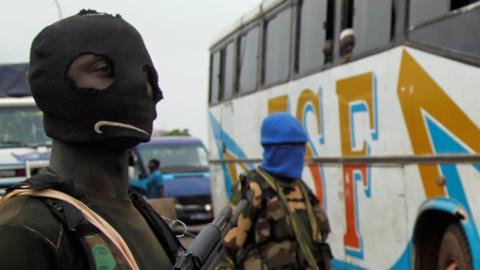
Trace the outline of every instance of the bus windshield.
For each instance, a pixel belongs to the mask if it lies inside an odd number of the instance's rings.
[[[158,159],[160,162],[160,171],[168,173],[194,172],[207,171],[208,169],[208,160],[205,148],[200,144],[171,144],[169,145],[158,144],[142,145],[139,149],[140,154],[146,165],[151,159]]]
[[[35,107],[11,107],[7,108],[0,108],[0,148],[22,147],[26,146],[31,147],[46,145],[51,145],[51,139],[45,135],[43,127],[43,116],[41,111]]]

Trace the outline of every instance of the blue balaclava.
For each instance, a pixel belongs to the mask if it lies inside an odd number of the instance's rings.
[[[264,149],[263,157],[263,161],[260,167],[268,172],[288,178],[293,178],[297,179],[301,178],[304,163],[305,149],[305,145],[308,140],[303,128],[297,120],[288,113],[274,113],[264,119],[261,128],[261,143]]]

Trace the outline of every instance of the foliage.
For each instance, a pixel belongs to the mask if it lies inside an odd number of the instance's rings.
[[[168,131],[162,136],[190,136],[189,130],[187,129],[179,130],[181,129],[175,129]]]

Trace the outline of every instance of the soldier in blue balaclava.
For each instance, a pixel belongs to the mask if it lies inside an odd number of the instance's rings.
[[[254,194],[251,201],[239,218],[238,225],[231,230],[224,239],[227,253],[226,259],[222,261],[218,268],[223,269],[319,269],[329,269],[332,256],[329,245],[325,242],[330,231],[327,216],[316,197],[301,179],[304,163],[307,139],[304,129],[296,119],[287,113],[274,113],[263,120],[261,131],[261,143],[264,150],[263,155],[263,161],[259,167],[247,173],[247,178],[250,187]],[[236,205],[240,199],[238,186],[234,185],[236,190],[231,201],[232,205]]]
[[[297,179],[301,178],[303,169],[307,138],[303,128],[296,119],[287,113],[275,113],[265,119],[262,124],[261,129],[261,144],[264,150],[263,155],[263,161],[260,167],[271,174],[286,178]]]

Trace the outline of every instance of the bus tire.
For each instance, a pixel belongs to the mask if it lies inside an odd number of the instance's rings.
[[[438,259],[438,263],[437,270],[452,270],[456,269],[465,270],[473,269],[472,262],[472,257],[467,239],[465,234],[460,224],[459,223],[455,223],[448,226],[443,236],[440,246]]]

